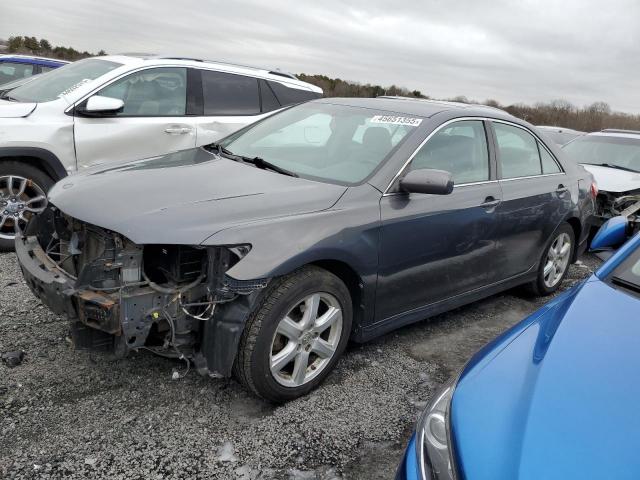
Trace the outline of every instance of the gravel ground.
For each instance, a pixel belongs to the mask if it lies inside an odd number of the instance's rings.
[[[11,369],[0,363],[0,478],[88,478],[133,479],[161,478],[282,479],[391,479],[416,418],[434,390],[467,361],[478,348],[543,304],[546,299],[531,299],[514,292],[505,293],[398,331],[362,346],[351,346],[326,383],[307,397],[276,407],[252,398],[234,381],[205,379],[192,372],[181,380],[171,380],[173,369],[185,369],[183,364],[142,352],[118,361],[74,351],[67,340],[68,324],[41,305],[24,285],[14,254],[0,254],[0,353],[19,349],[27,352],[23,364]],[[592,256],[584,256],[581,263],[572,267],[563,289],[589,274],[600,262]]]

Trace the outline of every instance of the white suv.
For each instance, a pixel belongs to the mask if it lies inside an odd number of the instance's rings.
[[[104,163],[149,157],[211,143],[286,106],[322,96],[322,90],[285,73],[229,64],[179,58],[146,57],[123,55],[91,58],[79,61],[48,73],[5,93],[0,101],[0,250],[12,249],[15,231],[23,229],[30,216],[42,210],[46,204],[46,192],[59,179],[78,170]]]

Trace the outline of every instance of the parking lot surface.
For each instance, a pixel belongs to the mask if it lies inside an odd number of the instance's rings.
[[[328,381],[308,396],[278,407],[253,398],[233,380],[210,380],[192,371],[183,378],[172,381],[172,371],[186,372],[185,364],[140,352],[121,360],[75,351],[69,343],[67,321],[49,312],[28,290],[13,254],[0,254],[0,353],[21,350],[26,352],[23,363],[11,369],[0,363],[0,478],[52,478],[171,479],[175,478],[302,479],[391,479],[416,419],[435,389],[462,366],[477,349],[547,301],[511,291],[405,328],[363,345],[351,345]],[[571,268],[563,290],[589,274],[600,262],[589,254]]]

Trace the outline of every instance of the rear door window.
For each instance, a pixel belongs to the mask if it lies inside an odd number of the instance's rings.
[[[202,76],[204,111],[204,116],[232,116],[255,115],[260,113],[260,97],[257,78],[208,70],[201,70]]]
[[[282,106],[300,103],[321,97],[321,95],[315,92],[294,88],[278,82],[272,81],[267,82],[274,92]]]
[[[496,137],[499,161],[501,166],[502,176],[503,179],[515,178],[539,175],[542,174],[542,167],[537,142],[533,135],[521,128],[505,124],[493,122]]]
[[[260,84],[260,91],[262,108],[262,112],[269,112],[281,108],[281,104],[276,97],[272,89],[268,84],[267,81],[261,79],[259,82]]]
[[[560,173],[561,170],[558,164],[551,154],[546,150],[542,144],[538,143],[542,166],[542,170],[543,174],[547,174]]]

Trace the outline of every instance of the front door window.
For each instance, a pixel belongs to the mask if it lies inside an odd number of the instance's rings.
[[[99,91],[97,95],[120,99],[124,102],[124,107],[121,112],[116,113],[117,116],[126,117],[167,117],[184,116],[186,112],[186,68],[155,68],[137,72],[115,82]]]

